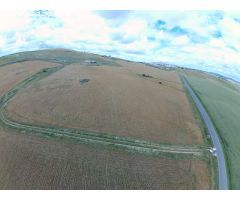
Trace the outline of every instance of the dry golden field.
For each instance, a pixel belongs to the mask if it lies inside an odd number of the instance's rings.
[[[22,62],[8,65],[4,67],[0,67],[0,96],[4,94],[5,92],[9,90],[15,85],[29,76],[39,71],[44,68],[48,68],[53,67],[58,65],[59,64],[49,62],[41,61],[24,61],[26,62]]]
[[[54,137],[50,134],[40,134],[35,129],[48,128],[57,131],[59,127],[79,129],[85,131],[87,136],[87,131],[112,135],[111,142],[115,141],[113,136],[123,136],[127,139],[118,141],[134,147],[134,139],[139,139],[143,142],[158,142],[160,146],[167,142],[170,151],[177,147],[182,148],[203,147],[207,145],[203,139],[203,134],[193,112],[180,79],[177,71],[167,71],[151,67],[146,65],[103,56],[59,49],[23,53],[0,59],[0,115],[0,189],[214,189],[215,184],[213,179],[214,175],[211,158],[205,154],[200,156],[186,155],[176,156],[176,151],[165,154],[145,154],[139,151],[130,151],[105,145],[80,142],[62,137]],[[30,82],[27,88],[23,87],[6,103],[8,91],[23,81],[45,68],[53,68],[61,65],[66,66],[47,75],[41,74],[42,79]],[[7,119],[17,122],[14,127],[9,126],[4,119],[5,114]],[[27,124],[34,129],[23,130],[17,128]],[[2,64],[10,61],[17,58],[17,63],[8,65]],[[107,139],[104,135],[95,139]],[[32,61],[20,62],[25,58]],[[97,63],[90,63],[85,61],[93,60]],[[143,150],[146,143],[141,143]],[[66,130],[66,134],[71,134]]]
[[[33,84],[27,89],[16,95],[16,98],[7,105],[7,115],[12,119],[20,122],[49,125],[54,125],[63,127],[74,128],[124,136],[141,139],[161,142],[165,143],[186,144],[202,144],[203,140],[201,131],[194,117],[189,103],[177,73],[174,71],[166,71],[154,68],[141,64],[122,61],[117,61],[120,66],[111,66],[107,65],[95,66],[90,66],[84,62],[70,65],[50,76]],[[80,84],[81,79],[90,79],[87,83]],[[141,76],[143,73],[153,76],[150,78]]]
[[[178,160],[162,157],[153,157],[130,153],[123,151],[108,149],[95,148],[84,145],[67,142],[60,142],[50,138],[45,138],[16,133],[8,130],[7,131],[0,127],[0,188],[3,189],[208,189],[212,187],[207,164],[203,161],[186,159]]]

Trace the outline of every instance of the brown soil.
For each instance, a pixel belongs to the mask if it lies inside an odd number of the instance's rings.
[[[0,127],[0,188],[3,189],[211,189],[208,167],[204,161],[183,159],[184,160],[177,160],[160,157],[149,157],[138,154],[129,153],[122,151],[110,150],[85,146],[86,145],[74,144],[67,142],[63,143],[52,139],[38,137],[17,133],[7,131]]]
[[[57,66],[58,64],[48,62],[40,61],[27,61],[23,62],[12,64],[2,67],[0,67],[0,96],[2,95],[9,90],[14,86],[23,80],[27,78],[27,77],[36,73],[42,69],[44,68],[48,68]]]
[[[119,135],[135,138],[169,143],[184,144],[202,144],[203,142],[201,131],[195,120],[189,103],[179,78],[177,72],[173,71],[166,71],[149,67],[143,64],[127,62],[117,60],[118,66],[88,66],[83,63],[70,65],[50,76],[34,84],[22,92],[16,95],[16,98],[8,104],[7,109],[8,116],[16,121],[45,125],[49,124],[58,126],[67,127]],[[89,79],[89,81],[83,84],[78,83],[83,79]],[[143,73],[153,76],[153,78],[142,77]],[[160,80],[163,84],[158,84]]]

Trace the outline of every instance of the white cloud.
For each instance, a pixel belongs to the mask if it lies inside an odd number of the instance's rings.
[[[3,47],[5,43],[5,41],[1,35],[0,36],[0,47]]]
[[[221,30],[222,30],[223,36],[224,36],[223,39],[225,42],[239,50],[240,50],[240,21],[239,23],[234,20],[233,18],[227,17],[221,21],[219,25]]]
[[[199,11],[173,11],[169,12],[165,11],[148,11],[123,12],[119,11],[116,13],[112,12],[78,11],[54,11],[54,17],[39,16],[34,18],[27,13],[13,12],[1,12],[0,17],[5,20],[0,20],[0,45],[2,54],[12,53],[16,51],[30,50],[41,48],[43,44],[55,47],[59,47],[72,48],[78,50],[85,50],[103,54],[110,54],[128,59],[143,61],[164,61],[210,71],[217,72],[236,78],[240,79],[240,73],[239,69],[240,63],[240,16],[239,12]],[[162,24],[156,25],[158,20],[162,20]]]
[[[211,47],[220,49],[219,48],[221,49],[226,48],[226,43],[221,39],[212,38],[209,42],[208,45]]]
[[[109,37],[108,37],[110,33],[110,28],[108,28],[104,19],[97,15],[89,11],[83,11],[79,12],[75,11],[71,11],[70,13],[64,12],[56,12],[56,17],[59,17],[62,21],[64,25],[64,29],[63,29],[59,32],[60,36],[60,38],[66,42],[69,42],[77,40],[82,40],[94,42],[105,43],[110,42]]]
[[[27,26],[30,22],[29,18],[27,14],[28,13],[21,12],[19,11],[9,10],[7,11],[1,11],[0,14],[0,32],[8,30],[17,29],[23,28],[23,27]]]
[[[186,45],[190,42],[188,37],[185,35],[177,37],[173,40],[172,44],[175,45]]]

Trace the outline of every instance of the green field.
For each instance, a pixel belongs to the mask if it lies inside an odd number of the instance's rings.
[[[187,77],[191,85],[199,97],[205,107],[211,118],[218,132],[222,142],[225,153],[229,175],[230,189],[240,189],[240,175],[239,171],[240,161],[240,92],[237,88],[223,80],[201,76],[194,75],[189,73]]]

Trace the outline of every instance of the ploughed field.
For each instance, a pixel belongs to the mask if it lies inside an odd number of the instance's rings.
[[[203,140],[204,136],[192,110],[181,81],[176,71],[167,71],[151,67],[141,63],[136,63],[109,57],[60,49],[20,53],[0,58],[0,185],[0,189],[210,189],[214,188],[214,180],[213,159],[209,153],[209,145]]]

